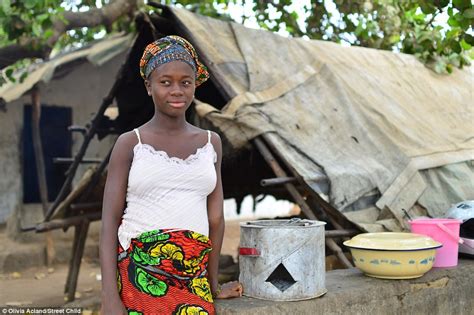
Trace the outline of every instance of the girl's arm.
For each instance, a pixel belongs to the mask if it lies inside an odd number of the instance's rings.
[[[128,178],[131,162],[133,157],[132,150],[135,140],[131,132],[120,136],[115,143],[108,166],[108,173],[104,193],[102,213],[102,221],[100,241],[100,257],[102,281],[102,314],[126,314],[126,310],[122,303],[118,292],[117,281],[117,257],[118,239],[117,232],[125,206]]]
[[[220,253],[224,234],[225,224],[223,213],[223,193],[221,177],[222,146],[220,136],[212,131],[211,141],[217,154],[217,163],[216,161],[215,166],[217,177],[217,182],[214,191],[208,196],[207,200],[209,227],[209,236],[212,243],[212,250],[209,255],[208,268],[208,277],[211,287],[211,291],[214,297],[218,291],[218,269]]]

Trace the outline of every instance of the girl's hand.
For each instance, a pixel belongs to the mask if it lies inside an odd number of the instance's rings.
[[[243,288],[242,284],[236,281],[232,281],[224,284],[221,286],[221,290],[218,294],[216,298],[219,299],[225,299],[237,297],[241,297],[243,293]]]

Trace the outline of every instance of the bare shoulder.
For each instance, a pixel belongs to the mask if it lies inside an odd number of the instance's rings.
[[[192,124],[195,133],[200,135],[198,136],[201,137],[205,135],[205,136],[207,140],[208,132],[210,131],[211,135],[211,142],[216,148],[217,150],[217,147],[221,148],[221,139],[218,133],[214,132],[214,131],[206,130],[193,125]]]
[[[113,151],[113,155],[119,155],[125,157],[131,157],[133,154],[133,150],[134,146],[138,143],[138,139],[134,131],[130,131],[120,135],[117,139],[115,143]]]
[[[211,138],[210,140],[215,152],[217,156],[216,161],[218,162],[219,168],[222,158],[222,144],[221,139],[218,133],[211,131]]]
[[[222,148],[222,142],[219,134],[213,131],[211,131],[211,143],[216,147]]]

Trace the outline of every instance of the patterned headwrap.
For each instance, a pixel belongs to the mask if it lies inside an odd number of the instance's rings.
[[[206,67],[198,60],[197,54],[193,46],[188,41],[181,37],[174,35],[170,35],[157,40],[149,44],[145,49],[142,57],[140,61],[140,73],[143,79],[147,79],[154,69],[163,64],[176,60],[182,61],[190,65],[193,69],[195,73],[195,83],[196,87],[200,85],[210,77]]]

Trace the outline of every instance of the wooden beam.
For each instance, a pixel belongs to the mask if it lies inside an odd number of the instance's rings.
[[[48,208],[48,193],[46,173],[45,166],[43,149],[41,137],[40,121],[41,117],[41,105],[39,88],[36,84],[32,90],[32,136],[35,155],[35,159],[40,197],[42,205],[43,215],[46,215]],[[51,233],[46,233],[45,240],[46,238],[46,251],[47,265],[52,267],[55,257],[55,252],[54,241]]]
[[[286,173],[281,167],[275,159],[262,140],[257,137],[253,141],[257,148],[274,172],[276,176],[281,177],[287,177]],[[304,200],[304,199],[293,184],[289,183],[283,184],[297,204],[301,207],[301,209],[307,218],[313,220],[317,220],[317,218]]]
[[[46,220],[49,220],[53,214],[56,208],[66,196],[75,174],[80,163],[83,158],[89,144],[95,134],[95,130],[100,122],[101,119],[107,107],[112,103],[118,84],[120,80],[116,80],[109,94],[103,101],[97,113],[92,122],[91,126],[88,130],[80,149],[74,158],[74,160],[69,168],[67,172],[67,177],[58,195],[46,214]]]
[[[345,237],[349,237],[354,236],[361,233],[359,230],[354,229],[350,229],[348,230],[326,230],[325,233],[325,237],[328,238]]]
[[[67,302],[74,301],[75,297],[75,293],[77,288],[77,283],[80,267],[88,232],[90,222],[84,217],[79,225],[75,226],[75,234],[72,252],[68,273],[67,279],[65,287],[65,292],[67,295]]]
[[[70,206],[71,210],[75,211],[79,211],[83,210],[87,211],[88,210],[101,210],[102,206],[102,202],[86,202],[88,203],[83,203],[71,204]]]
[[[36,84],[32,89],[32,112],[31,116],[32,120],[32,137],[35,156],[35,161],[37,173],[38,181],[39,192],[43,210],[43,215],[47,215],[46,214],[48,207],[48,196],[46,174],[44,160],[44,156],[41,138],[40,122],[41,116],[41,107],[39,89]]]
[[[350,261],[349,261],[345,255],[342,250],[332,238],[326,238],[326,245],[339,259],[347,268],[353,268],[353,266]]]
[[[64,157],[55,157],[57,158],[53,158],[53,163],[60,164],[67,164],[72,163],[74,162],[74,158]],[[98,164],[102,162],[102,159],[96,158],[84,158],[79,162],[82,164]]]
[[[95,187],[99,181],[102,176],[102,175],[108,164],[113,149],[113,145],[109,150],[108,154],[104,158],[99,166],[95,171],[88,185],[85,189],[83,194],[81,195],[80,200],[82,202],[87,202]]]
[[[53,203],[49,208],[45,218],[46,221],[50,219],[54,213],[55,210],[67,195],[68,191],[79,165],[84,156],[90,142],[96,133],[96,130],[102,119],[105,111],[113,101],[114,98],[117,91],[120,86],[122,79],[127,68],[127,63],[130,57],[131,49],[129,49],[125,58],[125,60],[122,64],[120,69],[117,74],[117,77],[112,87],[107,95],[103,100],[86,133],[85,133],[83,142],[80,148],[67,172],[67,177],[61,189]]]
[[[264,187],[272,186],[281,185],[288,183],[293,183],[297,181],[297,179],[293,177],[278,177],[276,178],[267,179],[263,179],[260,181],[260,185]]]
[[[268,134],[264,134],[261,136],[265,141],[268,146],[278,157],[281,160],[291,173],[292,176],[296,178],[301,186],[306,188],[305,190],[308,194],[319,207],[323,209],[329,220],[334,227],[338,229],[348,228],[359,229],[353,223],[349,221],[346,217],[330,204],[321,198],[321,196],[311,188],[296,170],[277,149],[271,138],[270,138]]]
[[[275,158],[272,153],[267,147],[264,141],[258,137],[252,140],[257,148],[274,172],[278,177],[288,177],[286,173]],[[292,183],[286,183],[284,185],[300,207],[305,215],[312,220],[318,220],[314,213],[308,205],[306,201],[300,193]],[[328,237],[325,242],[327,247],[332,251],[347,268],[351,268],[353,267],[351,263],[344,254],[342,250],[333,239]]]
[[[21,231],[29,231],[34,230],[38,233],[44,232],[56,229],[66,228],[66,227],[79,225],[85,218],[89,221],[96,221],[101,219],[101,212],[95,212],[97,213],[92,213],[84,215],[76,216],[64,219],[58,219],[40,223],[35,226],[30,228],[25,228]]]

